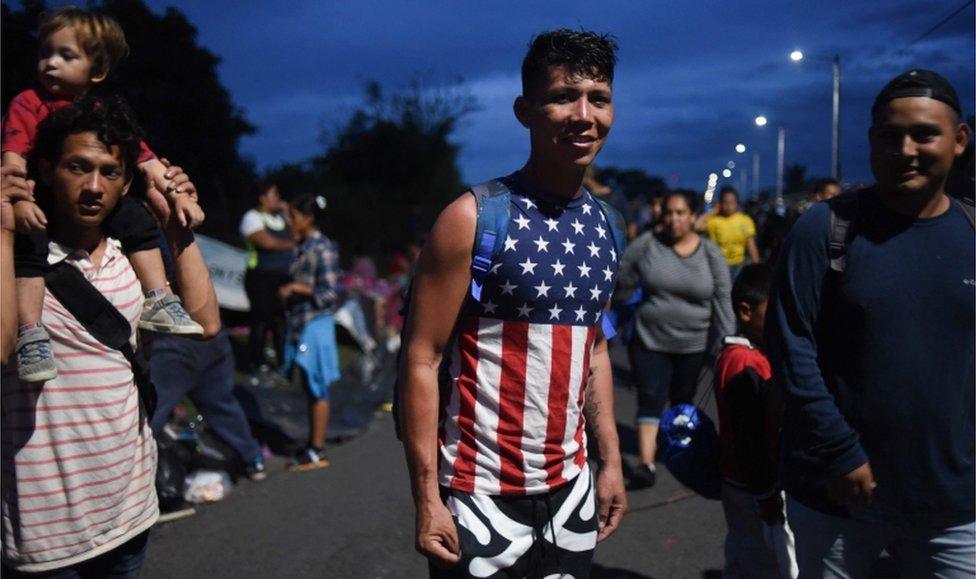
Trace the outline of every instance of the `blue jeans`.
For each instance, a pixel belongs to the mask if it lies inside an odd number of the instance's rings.
[[[879,509],[870,508],[850,519],[825,514],[805,506],[788,496],[787,505],[787,517],[796,537],[796,552],[801,578],[859,579],[869,577],[873,565],[883,550],[887,550],[894,560],[903,578],[923,578],[936,577],[945,579],[972,578],[976,572],[976,521],[944,529],[919,528],[897,521],[895,516],[885,516]]]
[[[112,550],[96,557],[71,566],[52,571],[37,573],[23,573],[4,566],[3,573],[4,578],[27,579],[137,579],[145,558],[149,531],[147,530]]]
[[[795,548],[794,537],[788,523],[772,527],[765,524],[760,518],[756,499],[754,494],[723,481],[722,486],[722,506],[728,528],[724,546],[725,564],[722,575],[722,579],[790,579],[796,577]],[[778,541],[774,539],[774,535],[780,536]]]
[[[185,395],[191,399],[214,432],[237,452],[246,463],[260,456],[261,450],[259,443],[254,439],[242,407],[234,394],[234,359],[230,340],[224,331],[217,336],[206,341],[171,335],[161,335],[154,338],[150,359],[151,378],[157,390],[158,405],[151,421],[152,430],[157,436],[170,418],[173,409]]]

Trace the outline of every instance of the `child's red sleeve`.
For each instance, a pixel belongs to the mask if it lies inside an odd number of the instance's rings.
[[[34,147],[40,117],[38,113],[41,102],[34,91],[24,91],[13,98],[9,106],[7,114],[3,119],[2,126],[2,152],[13,152],[25,157]]]
[[[145,141],[140,141],[140,153],[137,162],[139,164],[156,158],[155,154],[148,146]]]

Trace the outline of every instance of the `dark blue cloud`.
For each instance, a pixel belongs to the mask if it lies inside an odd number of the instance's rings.
[[[419,74],[442,78],[463,77],[482,106],[458,131],[463,173],[471,182],[509,171],[524,160],[528,150],[525,133],[512,116],[511,103],[520,90],[518,68],[531,35],[552,27],[582,27],[615,34],[620,45],[620,62],[615,83],[617,121],[599,163],[641,168],[696,188],[703,187],[707,174],[734,160],[743,165],[731,148],[740,140],[761,154],[763,186],[773,184],[777,124],[787,128],[787,163],[803,162],[814,176],[830,173],[831,72],[829,63],[811,59],[795,65],[786,56],[794,48],[826,56],[841,54],[843,69],[842,120],[842,167],[848,180],[870,180],[866,151],[867,114],[874,95],[889,78],[911,67],[923,66],[941,72],[955,84],[967,115],[974,111],[974,13],[972,5],[936,32],[900,53],[902,48],[961,4],[957,2],[894,1],[881,4],[831,0],[812,2],[737,1],[585,2],[366,1],[345,3],[274,2],[187,2],[149,2],[157,10],[174,4],[198,26],[201,43],[222,57],[221,78],[260,132],[242,142],[244,152],[265,166],[308,158],[322,150],[321,130],[338,126],[361,99],[363,82],[376,79],[389,87],[401,87]],[[760,112],[771,120],[764,130],[757,129],[751,121]]]

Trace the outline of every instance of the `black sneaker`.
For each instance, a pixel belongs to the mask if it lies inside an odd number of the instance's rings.
[[[631,490],[637,490],[652,487],[656,484],[656,469],[651,465],[641,464],[630,473],[630,479],[628,487]]]
[[[331,464],[324,454],[324,449],[319,449],[309,446],[300,450],[293,459],[293,463],[288,468],[289,471],[307,471],[327,467]]]
[[[244,472],[248,479],[255,481],[261,481],[267,479],[267,471],[263,459],[259,456],[254,459],[245,465]]]

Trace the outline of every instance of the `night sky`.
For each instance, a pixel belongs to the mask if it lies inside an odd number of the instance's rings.
[[[685,187],[704,189],[708,172],[721,170],[730,159],[751,168],[751,153],[737,156],[732,147],[739,141],[761,153],[761,186],[772,187],[775,177],[776,126],[782,124],[787,130],[786,163],[804,163],[811,177],[830,173],[831,65],[826,61],[791,62],[787,55],[797,47],[811,56],[842,56],[842,165],[845,181],[869,181],[866,135],[872,98],[889,78],[912,67],[928,67],[946,76],[958,89],[966,117],[974,112],[974,9],[972,3],[925,39],[909,44],[965,3],[959,0],[874,2],[841,0],[809,2],[755,1],[618,1],[588,2],[358,1],[354,2],[148,1],[156,12],[175,5],[198,27],[200,43],[221,57],[220,77],[258,132],[242,141],[242,151],[263,167],[306,159],[322,151],[321,130],[337,128],[362,99],[365,80],[376,80],[395,90],[420,75],[429,84],[461,77],[480,105],[457,132],[464,178],[472,183],[509,172],[526,160],[528,137],[511,112],[511,102],[520,93],[519,65],[532,35],[556,27],[580,27],[614,34],[620,46],[615,84],[616,122],[598,164],[639,168]],[[770,118],[763,130],[752,123],[758,113]]]

